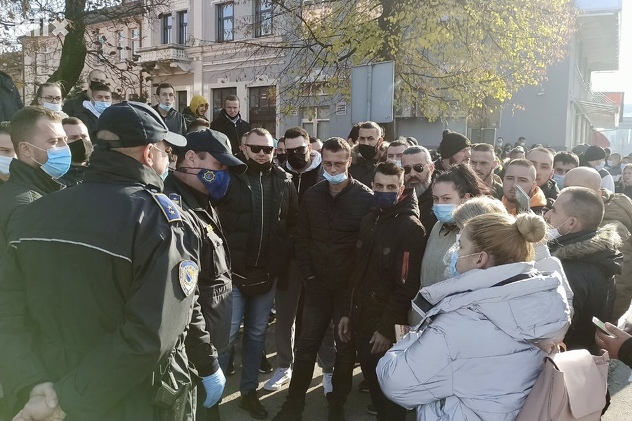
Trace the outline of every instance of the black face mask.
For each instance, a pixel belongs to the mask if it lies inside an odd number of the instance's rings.
[[[359,144],[358,149],[363,158],[367,160],[371,160],[372,159],[376,156],[377,152],[376,147],[365,144]]]
[[[249,158],[247,164],[249,169],[260,172],[264,172],[270,170],[272,166],[272,162],[267,162],[263,164],[261,164],[256,161]]]
[[[287,154],[281,154],[277,153],[277,159],[280,165],[283,166],[287,159]]]
[[[309,161],[308,155],[304,155],[292,154],[287,157],[287,159],[289,163],[294,169],[298,169],[299,170],[305,168]]]
[[[70,149],[73,162],[83,162],[87,161],[90,156],[92,152],[92,145],[90,141],[86,139],[80,139],[68,144]]]

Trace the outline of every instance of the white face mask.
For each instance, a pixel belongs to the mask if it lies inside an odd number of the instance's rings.
[[[44,102],[43,101],[42,106],[53,111],[57,112],[61,112],[62,110],[62,104],[56,103],[50,103]]]
[[[559,228],[560,228],[569,221],[570,221],[570,217],[556,228],[550,226],[547,230],[548,235],[550,238],[555,240],[566,234],[562,234],[559,232]]]
[[[0,156],[0,174],[4,176],[9,176],[9,168],[11,163],[14,158],[5,156]]]

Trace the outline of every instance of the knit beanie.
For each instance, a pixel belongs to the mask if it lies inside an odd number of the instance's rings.
[[[606,158],[606,154],[604,149],[598,146],[592,145],[591,144],[586,150],[584,154],[584,159],[587,161],[594,161],[601,160]]]
[[[455,132],[448,130],[444,130],[442,135],[442,139],[439,146],[438,151],[441,156],[441,159],[448,159],[463,149],[471,146],[470,140],[464,135],[460,133]]]

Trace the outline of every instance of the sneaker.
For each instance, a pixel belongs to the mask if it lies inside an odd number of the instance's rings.
[[[322,384],[324,395],[327,396],[327,394],[332,392],[333,390],[333,386],[332,381],[333,373],[323,373],[322,376]]]
[[[377,411],[374,405],[372,404],[370,404],[366,406],[366,412],[372,415],[377,416]]]
[[[358,388],[361,393],[369,393],[369,386],[367,381],[365,380],[363,380],[359,383]]]
[[[252,417],[256,419],[266,419],[268,416],[268,412],[259,400],[256,390],[253,390],[241,396],[239,406],[249,412]]]
[[[281,410],[273,417],[271,421],[302,421],[302,410],[294,406],[290,405],[289,406],[287,402],[282,405]]]
[[[264,350],[261,360],[260,365],[260,370],[259,368],[260,373],[269,373],[273,371],[273,368],[267,358]]]
[[[291,379],[292,372],[291,368],[284,368],[278,367],[275,371],[269,380],[264,384],[263,389],[270,391],[275,391],[279,389],[284,385],[288,383]]]
[[[330,403],[328,413],[328,421],[345,421],[344,413],[344,409],[343,405],[339,404],[334,404]]]

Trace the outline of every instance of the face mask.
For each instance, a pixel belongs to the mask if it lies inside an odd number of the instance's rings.
[[[557,228],[552,227],[548,227],[547,231],[548,235],[551,239],[555,240],[559,238],[564,234],[559,233],[559,228],[561,228],[567,222],[571,220],[569,219],[568,219],[557,227]]]
[[[287,157],[288,163],[295,169],[301,169],[305,168],[308,162],[308,158],[304,155],[302,155],[292,154]]]
[[[376,156],[377,152],[376,147],[365,144],[360,144],[358,147],[359,152],[362,156],[364,158],[368,160],[372,159]]]
[[[161,178],[163,182],[165,181],[168,176],[169,172],[169,166],[167,165],[164,172],[161,174],[160,175]]]
[[[57,103],[51,103],[43,102],[42,105],[43,107],[56,112],[61,112],[62,110],[62,105]]]
[[[209,193],[210,200],[220,200],[226,195],[230,182],[230,177],[229,170],[216,170],[202,169],[197,175],[197,176]]]
[[[459,259],[479,254],[480,253],[472,253],[467,255],[461,256],[458,255],[458,247],[457,250],[454,250],[451,256],[450,264],[449,266],[450,276],[453,278],[460,276],[461,274],[456,267],[456,265]]]
[[[453,223],[454,221],[452,214],[453,210],[456,208],[457,204],[433,204],[433,212],[437,218],[437,220],[443,223]]]
[[[401,160],[398,160],[394,163],[398,166],[397,167],[401,168],[402,166]]]
[[[247,162],[249,169],[256,171],[263,172],[270,170],[272,166],[272,162],[268,161],[262,164],[256,161],[249,158],[248,157],[248,162]]]
[[[71,163],[71,154],[70,149],[67,145],[62,147],[54,147],[46,150],[45,149],[48,158],[45,164],[41,164],[31,157],[31,159],[40,165],[42,170],[56,180],[61,177],[69,170]],[[39,150],[44,150],[34,145],[29,144]]]
[[[170,105],[164,105],[166,104],[159,103],[158,105],[160,109],[167,112],[171,110],[172,106]]]
[[[110,106],[111,106],[111,103],[110,102],[100,101],[94,101],[94,107],[97,112],[102,113]]]
[[[283,166],[287,159],[287,154],[281,154],[277,153],[277,159],[280,165]]]
[[[603,162],[599,164],[594,167],[594,169],[598,171],[602,170],[605,166],[605,165]]]
[[[13,159],[12,157],[2,156],[0,156],[0,174],[6,177],[9,176],[9,168],[11,163]]]
[[[398,192],[374,192],[374,201],[377,207],[381,209],[387,209],[393,206],[397,203],[398,199]]]
[[[82,139],[80,139],[68,144],[71,152],[73,162],[83,162],[87,160],[88,156],[87,152],[88,152],[85,141]]]
[[[324,179],[328,181],[331,184],[336,185],[341,183],[347,180],[347,176],[346,172],[335,174],[337,175],[332,175],[327,172],[328,171],[323,171],[323,175]]]
[[[553,178],[559,189],[563,189],[564,187],[564,180],[565,176],[563,175],[554,174],[553,177]]]

